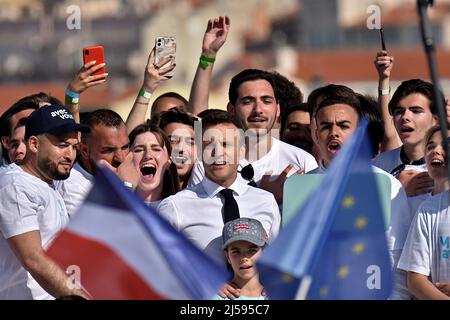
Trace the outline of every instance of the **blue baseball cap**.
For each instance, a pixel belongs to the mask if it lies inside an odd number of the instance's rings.
[[[47,133],[54,135],[60,135],[71,132],[78,131],[85,133],[90,133],[90,127],[76,123],[71,112],[65,107],[58,104],[53,104],[40,107],[31,113],[27,119],[25,131],[25,139],[28,139],[29,137]]]

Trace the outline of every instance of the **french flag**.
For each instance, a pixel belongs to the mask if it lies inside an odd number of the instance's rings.
[[[227,273],[168,223],[165,219],[149,207],[136,195],[125,187],[115,175],[107,169],[99,168],[93,188],[84,203],[65,229],[61,232],[49,248],[47,254],[65,270],[78,270],[82,287],[95,299],[165,299],[186,300],[210,299],[227,280]]]

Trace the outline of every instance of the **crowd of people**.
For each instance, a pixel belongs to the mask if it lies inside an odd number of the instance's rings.
[[[405,79],[391,97],[390,76],[394,66],[394,57],[384,50],[376,53],[374,64],[379,80],[378,100],[339,84],[330,84],[314,89],[305,101],[302,92],[293,82],[275,71],[247,69],[235,74],[229,85],[227,111],[209,108],[208,99],[214,62],[230,31],[230,18],[221,16],[208,21],[202,44],[201,55],[188,100],[175,92],[164,93],[155,99],[152,94],[161,83],[169,81],[176,66],[174,56],[169,56],[154,64],[154,49],[149,56],[142,85],[126,120],[108,108],[82,113],[83,91],[106,82],[108,74],[92,75],[106,65],[88,63],[79,70],[67,87],[64,102],[41,92],[21,98],[1,115],[0,123],[3,164],[0,169],[0,299],[50,299],[73,296],[89,299],[89,293],[66,285],[68,276],[45,252],[55,236],[77,212],[95,182],[95,173],[101,165],[116,173],[121,181],[174,227],[224,268],[228,268],[233,274],[214,299],[270,299],[258,277],[256,261],[264,247],[276,238],[282,228],[283,184],[292,175],[324,173],[363,118],[367,120],[373,153],[372,170],[389,178],[391,206],[386,235],[395,281],[391,299],[450,299],[449,181],[446,175],[446,161],[438,124],[432,83],[419,79]],[[149,106],[151,117],[146,119]]]

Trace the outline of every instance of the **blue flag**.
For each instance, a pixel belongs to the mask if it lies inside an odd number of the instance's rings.
[[[298,211],[295,216],[263,253],[258,263],[261,281],[268,292],[270,299],[292,299],[297,298],[320,299],[387,299],[392,291],[392,277],[379,194],[370,162],[371,155],[370,144],[367,134],[367,121],[362,120],[358,128],[333,161],[322,182],[315,193]]]

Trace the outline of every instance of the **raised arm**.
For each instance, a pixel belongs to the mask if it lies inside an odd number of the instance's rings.
[[[82,66],[73,79],[69,84],[65,92],[65,105],[71,112],[75,120],[78,124],[80,122],[79,111],[80,106],[79,103],[79,96],[87,89],[93,86],[101,84],[106,82],[106,78],[108,75],[108,73],[97,75],[91,75],[96,71],[100,69],[105,66],[105,62],[94,67],[95,61],[91,61]]]
[[[153,48],[149,56],[144,75],[144,81],[126,121],[127,131],[129,133],[137,126],[145,122],[145,118],[147,113],[150,100],[150,97],[161,82],[166,81],[172,77],[165,75],[175,68],[176,64],[173,56],[168,56],[161,60],[158,65],[154,65],[154,58],[155,48]],[[162,67],[169,62],[168,66]]]
[[[400,138],[399,138],[393,123],[393,118],[389,113],[388,106],[390,99],[390,76],[394,63],[394,57],[388,55],[387,51],[381,51],[376,53],[376,57],[374,63],[376,69],[378,73],[378,102],[381,114],[384,124],[384,137],[381,143],[380,153],[382,152],[394,149],[402,145]]]
[[[227,16],[220,16],[216,18],[208,20],[207,27],[203,39],[201,56],[191,88],[188,107],[188,112],[196,115],[204,110],[208,109],[208,104],[210,85],[213,66],[217,53],[225,42],[226,41],[230,26],[230,18]]]
[[[22,265],[33,277],[37,281],[41,287],[54,297],[59,297],[63,296],[76,295],[81,296],[85,298],[89,298],[85,292],[78,288],[72,288],[68,285],[70,281],[68,277],[62,269],[50,258],[46,255],[41,245],[41,238],[39,230],[35,230],[14,236],[8,239],[8,243],[16,256]]]

